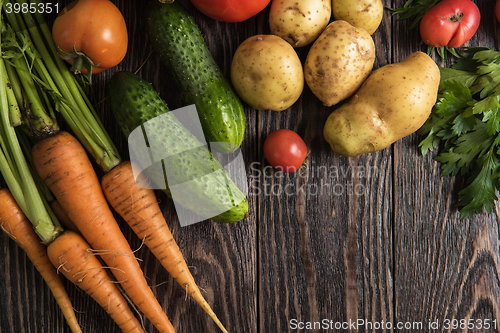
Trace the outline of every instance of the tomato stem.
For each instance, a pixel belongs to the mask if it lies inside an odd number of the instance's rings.
[[[73,64],[70,69],[76,75],[82,73],[81,68],[85,68],[87,72],[87,78],[89,83],[91,83],[92,75],[92,71],[93,67],[98,67],[101,63],[95,64],[84,52],[76,50],[76,43],[73,43],[73,52],[67,52],[58,47],[60,54],[61,58],[65,60],[74,60]]]
[[[451,22],[455,22],[453,23],[459,22],[461,21],[464,15],[465,14],[461,12],[461,13],[450,15],[452,16],[442,17],[446,19],[447,19]]]

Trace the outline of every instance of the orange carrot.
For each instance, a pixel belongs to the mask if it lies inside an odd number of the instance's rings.
[[[124,332],[144,332],[140,323],[128,306],[126,301],[104,268],[94,252],[86,241],[80,234],[70,231],[65,231],[50,244],[47,249],[47,253],[53,265],[69,280],[79,287],[94,299],[105,310],[121,329]]]
[[[46,282],[62,312],[73,333],[81,333],[82,331],[77,320],[70,300],[65,289],[62,281],[55,268],[50,261],[47,255],[47,247],[41,243],[40,239],[35,232],[32,225],[20,208],[11,193],[6,187],[0,190],[0,226],[4,232],[20,246],[25,252],[30,260]]]
[[[159,207],[157,199],[153,190],[138,186],[135,180],[130,162],[123,162],[104,176],[101,182],[104,193],[110,204],[128,224],[137,235],[160,261],[162,265],[186,291],[210,316],[223,332],[227,331],[202,295],[172,234]]]
[[[67,215],[57,200],[53,200],[50,204],[50,206],[55,215],[61,224],[68,230],[79,233],[78,229],[76,227],[69,217]]]
[[[112,270],[112,274],[116,277],[131,300],[157,328],[159,332],[175,333],[174,328],[148,285],[138,262],[117,223],[103,193],[99,180],[83,147],[77,139],[67,132],[62,131],[57,134],[39,141],[33,146],[32,153],[35,169],[57,199],[67,214],[93,249],[97,250],[100,256]]]

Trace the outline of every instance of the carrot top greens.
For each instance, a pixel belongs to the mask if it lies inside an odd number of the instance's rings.
[[[16,70],[19,79],[26,76],[31,78],[34,83],[27,85],[21,81],[24,90],[23,103],[26,98],[31,104],[29,108],[24,108],[24,125],[28,126],[35,139],[52,134],[43,124],[39,125],[39,119],[48,118],[55,121],[54,111],[59,112],[75,134],[79,140],[96,160],[97,164],[106,172],[110,170],[121,162],[119,154],[108,134],[104,128],[95,110],[82,89],[76,78],[58,53],[49,28],[45,21],[42,13],[24,13],[16,14],[12,12],[3,11],[6,21],[2,29],[2,34],[7,36],[5,47],[7,52],[3,56]],[[28,0],[5,0],[6,3],[28,4]],[[41,3],[41,0],[36,0],[31,3]],[[37,90],[39,98],[35,95]],[[30,117],[31,112],[34,116]]]
[[[438,95],[438,101],[434,107],[430,117],[417,133],[426,137],[419,143],[423,155],[441,146],[441,150],[435,159],[442,163],[442,176],[451,175],[460,175],[465,177],[465,186],[459,193],[459,205],[462,207],[460,211],[463,218],[470,217],[479,212],[484,208],[490,213],[497,199],[496,190],[500,190],[500,102],[500,52],[486,48],[477,47],[466,49],[467,57],[458,60],[451,68],[441,68],[440,91]]]
[[[76,78],[59,55],[48,26],[45,21],[42,13],[18,12],[4,10],[4,4],[11,3],[28,4],[28,0],[0,0],[1,15],[0,22],[1,31],[0,83],[0,170],[4,179],[19,205],[34,226],[37,233],[44,243],[49,244],[63,230],[48,206],[47,200],[50,194],[33,171],[29,159],[29,148],[31,144],[28,140],[36,141],[59,132],[57,114],[61,115],[79,140],[106,173],[121,162],[119,154],[90,102],[86,96]],[[42,0],[30,1],[39,4]]]
[[[22,118],[16,96],[16,92],[20,95],[19,85],[14,90],[12,84],[16,84],[22,80],[27,87],[33,87],[33,81],[29,75],[22,78],[14,77],[10,79],[7,72],[14,73],[12,65],[21,72],[26,69],[26,62],[18,61],[22,57],[12,58],[14,62],[10,64],[0,56],[0,171],[11,192],[21,209],[33,225],[36,233],[44,244],[48,244],[57,237],[59,233],[63,230],[59,223],[48,206],[47,202],[38,187],[30,165],[23,152],[22,143],[14,126],[20,124]],[[0,53],[4,54],[3,32],[0,38]],[[36,90],[32,90],[31,99],[35,100]],[[3,17],[0,17],[0,25],[4,26]],[[4,2],[0,1],[0,7]]]

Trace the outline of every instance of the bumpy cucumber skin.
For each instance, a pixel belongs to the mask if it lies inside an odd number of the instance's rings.
[[[170,180],[180,184],[190,180],[196,183],[180,197],[177,193],[175,199],[186,208],[202,216],[207,216],[204,209],[212,207],[227,207],[229,202],[232,208],[210,219],[218,222],[231,223],[239,221],[248,216],[248,202],[246,197],[229,178],[226,183],[211,174],[213,170],[223,170],[222,166],[206,148],[196,149],[201,144],[173,115],[161,123],[155,122],[156,127],[153,131],[157,137],[154,142],[149,142],[150,148],[155,151],[161,149],[170,150],[176,155],[169,157],[170,174]],[[170,114],[168,106],[160,97],[151,84],[143,80],[138,76],[129,72],[117,71],[111,78],[109,88],[111,110],[123,133],[127,138],[134,129],[151,119],[164,114]],[[148,175],[154,179],[165,179],[163,173]],[[150,159],[148,153],[140,151],[136,154],[144,154],[144,160]],[[165,192],[168,196],[172,197],[167,185]],[[228,188],[233,196],[228,196]],[[207,164],[207,159],[211,160]]]
[[[198,111],[207,142],[225,142],[222,146],[212,145],[214,149],[223,152],[235,151],[241,144],[244,137],[246,119],[243,106],[241,101],[213,58],[194,19],[178,1],[163,4],[158,1],[151,1],[146,10],[148,36],[154,48],[159,54],[167,68],[167,73],[171,75],[185,105],[195,104]]]

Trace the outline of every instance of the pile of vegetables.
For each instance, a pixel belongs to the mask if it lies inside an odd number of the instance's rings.
[[[108,203],[120,214],[191,297],[197,301],[222,330],[226,330],[201,294],[161,213],[153,190],[137,186],[130,162],[122,160],[74,74],[62,59],[42,13],[17,12],[3,10],[0,67],[2,129],[0,139],[2,150],[0,169],[9,189],[1,192],[8,200],[2,200],[4,215],[0,216],[2,230],[22,245],[32,258],[51,288],[74,332],[81,332],[70,303],[58,277],[59,272],[95,299],[108,313],[124,332],[143,332],[142,325],[128,304],[129,299],[155,326],[159,332],[175,332],[174,328],[147,283],[133,251],[123,235]],[[63,216],[57,217],[49,204],[50,199],[62,207]],[[89,154],[103,171],[104,176],[100,182],[92,164]],[[59,114],[72,132],[60,130]],[[7,4],[23,6],[24,0],[8,0]],[[64,228],[58,219],[68,220],[73,226]],[[63,17],[80,7],[70,5]],[[38,254],[34,256],[29,244],[34,244]],[[102,267],[101,258],[109,269]],[[36,234],[40,241],[33,240]],[[82,5],[88,1],[78,1]]]
[[[436,49],[441,59],[446,60],[446,51],[458,58],[450,68],[442,67],[440,71],[441,76],[437,101],[429,118],[417,133],[423,137],[419,146],[423,155],[435,150],[439,150],[436,160],[442,163],[441,176],[462,176],[465,185],[459,192],[459,203],[461,218],[471,217],[483,211],[490,212],[498,199],[496,192],[500,189],[498,135],[500,129],[498,125],[499,99],[500,93],[497,82],[498,68],[500,61],[500,52],[480,47],[465,47],[462,52],[458,49],[471,39],[479,27],[481,16],[476,4],[470,0],[424,0],[420,1],[408,0],[404,7],[392,10],[394,14],[401,14],[400,18],[413,20],[411,27],[419,27],[423,42],[428,45],[429,55]],[[500,22],[500,1],[497,1],[494,10],[498,21]]]
[[[81,332],[73,313],[71,305],[57,275],[58,271],[88,293],[102,306],[124,331],[142,331],[142,327],[107,271],[95,255],[95,250],[104,250],[94,241],[100,234],[93,234],[95,227],[91,222],[97,216],[91,215],[93,200],[77,201],[79,193],[96,191],[100,186],[83,182],[83,191],[72,182],[79,177],[84,182],[88,177],[98,179],[84,149],[73,136],[60,130],[54,112],[58,111],[72,120],[71,126],[76,129],[82,126],[79,134],[83,136],[88,127],[81,125],[83,119],[88,123],[93,114],[85,100],[74,77],[59,57],[55,55],[56,49],[49,30],[41,15],[17,14],[4,10],[6,21],[2,20],[2,57],[0,61],[2,140],[2,157],[1,172],[17,205],[6,195],[2,204],[10,205],[12,211],[4,210],[1,218],[3,231],[20,242],[46,280],[74,332]],[[66,197],[77,196],[67,201],[67,206],[82,208],[86,212],[81,217],[90,221],[89,225],[80,224],[80,231],[87,236],[85,240],[79,233],[63,229],[48,203],[48,196],[44,190],[44,177],[39,174],[44,170],[51,175],[57,172],[64,174],[58,183],[67,193]],[[51,145],[58,143],[61,136],[67,136],[76,149],[65,149],[66,155],[54,158],[48,163],[29,151],[33,141],[43,155],[46,151],[42,147],[52,149]],[[80,156],[84,163],[76,168],[66,163],[68,154],[72,158]],[[117,226],[109,232],[109,237],[123,238]],[[117,256],[117,261],[130,261],[136,263],[136,259],[129,256]],[[100,160],[104,164],[117,160],[114,156]],[[88,135],[86,142],[90,148],[94,143],[92,135]],[[109,219],[107,229],[113,228],[113,221]],[[76,223],[69,210],[65,210],[71,220]],[[93,133],[98,136],[100,127],[96,127]],[[37,254],[33,254],[30,244],[34,245]],[[34,239],[32,230],[39,238],[38,242]],[[144,291],[150,290],[146,282]],[[123,271],[130,275],[138,273]],[[55,181],[54,177],[49,177],[51,182]],[[65,203],[58,201],[65,209]],[[99,145],[104,152],[105,146]],[[32,226],[27,225],[27,219]]]
[[[233,56],[231,67],[231,81],[241,99],[254,109],[280,111],[285,110],[292,106],[300,97],[306,84],[323,103],[328,106],[335,105],[354,93],[371,72],[375,56],[375,47],[371,36],[378,28],[382,20],[383,10],[382,0],[333,0],[309,0],[300,2],[288,0],[270,1],[269,22],[270,33],[252,36],[241,43]],[[311,45],[304,67],[295,49]],[[343,39],[340,35],[353,33],[353,37]],[[333,51],[335,47],[342,47],[342,52],[337,53]],[[330,23],[332,16],[335,20]]]
[[[463,175],[467,186],[460,192],[461,217],[470,217],[486,208],[489,213],[497,200],[496,192],[499,188],[499,168],[497,143],[499,102],[496,84],[498,56],[495,51],[478,48],[465,48],[466,59],[459,49],[474,36],[482,19],[477,4],[470,0],[408,0],[402,8],[391,9],[392,15],[400,15],[400,20],[412,20],[410,28],[418,27],[423,43],[427,45],[427,55],[417,51],[400,63],[385,66],[372,72],[376,49],[370,35],[376,31],[381,21],[383,9],[381,2],[368,0],[350,1],[335,0],[328,2],[311,0],[299,3],[291,1],[272,1],[269,16],[270,32],[297,48],[312,44],[302,69],[293,50],[281,50],[279,38],[267,36],[253,36],[244,41],[236,51],[231,69],[231,78],[236,90],[242,99],[253,108],[281,111],[294,104],[300,94],[302,78],[294,74],[303,70],[305,83],[325,106],[340,105],[331,114],[324,127],[323,133],[332,150],[341,155],[354,156],[377,151],[420,129],[419,134],[426,136],[420,145],[423,154],[438,148],[441,142],[445,146],[435,160],[443,163],[443,175]],[[448,53],[460,60],[451,68],[439,68],[430,57],[435,51],[445,61]],[[293,164],[298,158],[282,148],[273,155],[280,155],[280,161],[294,170]],[[279,170],[284,169],[269,151],[265,158]],[[495,5],[496,18],[500,23],[500,0]],[[291,139],[281,147],[293,147],[295,139]],[[282,71],[286,57],[288,71]],[[272,47],[263,44],[274,39]],[[261,64],[273,63],[270,68]],[[280,86],[286,86],[285,91],[280,91]],[[335,19],[329,24],[331,14]],[[272,58],[279,53],[282,57]]]
[[[125,138],[139,130],[145,140],[129,149],[134,161],[123,161],[75,74],[84,73],[87,78],[120,64],[127,52],[127,27],[119,10],[108,0],[79,0],[62,9],[50,32],[41,12],[14,10],[28,6],[27,0],[1,0],[0,115],[0,171],[7,187],[0,189],[0,226],[26,253],[46,281],[73,332],[82,332],[58,272],[93,297],[124,332],[144,332],[134,311],[136,306],[162,333],[176,331],[147,283],[137,260],[113,214],[118,213],[182,287],[200,305],[223,332],[227,331],[199,290],[159,208],[154,189],[160,189],[189,211],[217,222],[234,223],[248,217],[248,201],[209,149],[224,153],[236,152],[243,142],[246,124],[243,102],[258,110],[284,111],[297,102],[306,84],[325,106],[336,106],[324,124],[323,136],[336,154],[355,156],[380,150],[416,131],[424,137],[420,145],[423,154],[441,147],[437,160],[442,163],[442,175],[463,175],[467,186],[459,193],[462,217],[469,217],[485,208],[490,212],[496,200],[496,190],[500,190],[500,110],[499,95],[500,53],[486,48],[467,48],[465,58],[455,50],[475,35],[481,16],[471,0],[408,0],[406,7],[392,11],[419,26],[423,41],[443,57],[446,49],[459,58],[452,68],[439,68],[427,53],[415,52],[402,61],[373,70],[376,49],[371,36],[381,24],[383,9],[381,0],[346,0],[272,1],[269,16],[270,34],[252,36],[239,45],[232,59],[230,81],[222,74],[206,45],[195,21],[180,4],[151,1],[145,11],[149,38],[179,90],[184,106],[195,105],[205,137],[196,137],[185,128],[150,84],[134,73],[117,70],[111,79],[109,89],[111,110]],[[302,166],[309,152],[303,140],[293,131],[281,129],[270,134],[264,144],[265,157],[278,171],[295,172]],[[192,0],[195,7],[208,16],[226,22],[242,22],[264,9],[271,1],[242,1],[234,7],[227,1]],[[303,66],[295,49],[311,45]],[[170,160],[151,160],[150,155],[163,150]],[[137,169],[147,178],[148,186],[138,181]],[[103,178],[99,180],[93,162],[102,170]],[[61,130],[61,120],[69,130]],[[45,6],[41,0],[30,3]],[[190,184],[180,189],[175,184]],[[113,45],[107,37],[114,35]]]
[[[306,84],[314,95],[327,107],[336,106],[324,126],[323,134],[333,151],[341,155],[354,156],[377,151],[414,132],[426,121],[436,100],[440,74],[436,63],[425,53],[419,52],[409,55],[403,62],[388,65],[373,71],[375,56],[375,45],[371,35],[379,28],[383,14],[383,6],[380,0],[333,1],[311,0],[302,2],[277,0],[271,2],[269,16],[270,34],[249,37],[239,45],[233,57],[231,67],[231,79],[236,91],[243,101],[254,109],[279,111],[286,110],[298,100]],[[311,44],[303,66],[296,49]],[[272,165],[276,163],[265,156]],[[289,170],[296,170],[292,164]],[[296,156],[290,156],[290,160],[294,160]],[[331,16],[335,19],[330,23]]]

